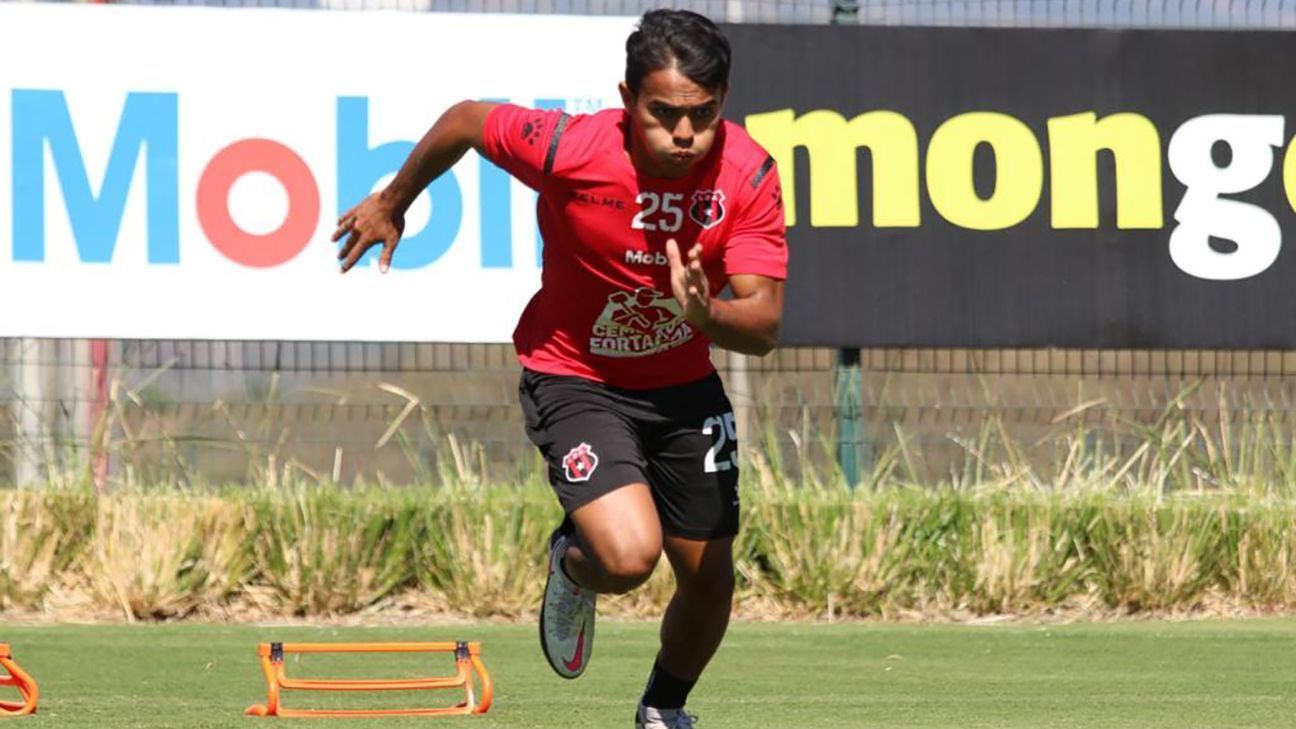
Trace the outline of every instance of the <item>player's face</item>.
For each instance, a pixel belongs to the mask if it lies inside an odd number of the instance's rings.
[[[650,175],[662,177],[681,177],[687,175],[698,162],[705,157],[714,143],[716,130],[720,124],[724,90],[714,92],[703,88],[672,67],[652,72],[645,77],[637,95],[632,95],[625,83],[621,84],[622,99],[630,116],[634,146],[631,151],[634,162]]]

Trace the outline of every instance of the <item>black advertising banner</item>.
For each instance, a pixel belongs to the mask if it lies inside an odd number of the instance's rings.
[[[788,209],[791,264],[783,342],[789,344],[872,346],[1293,349],[1296,344],[1296,162],[1286,115],[1296,112],[1296,34],[1276,32],[1140,31],[753,26],[726,26],[735,61],[726,115],[746,128],[778,160]]]

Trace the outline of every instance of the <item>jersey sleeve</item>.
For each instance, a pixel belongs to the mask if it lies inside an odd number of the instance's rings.
[[[773,157],[767,157],[760,167],[753,172],[747,185],[751,188],[746,203],[742,208],[727,241],[724,256],[725,272],[727,276],[753,274],[780,280],[786,279],[788,257],[785,216],[779,175]]]
[[[483,145],[486,158],[533,189],[539,189],[545,176],[551,172],[554,166],[559,141],[570,118],[560,110],[537,110],[510,104],[500,104],[488,113],[483,132]]]

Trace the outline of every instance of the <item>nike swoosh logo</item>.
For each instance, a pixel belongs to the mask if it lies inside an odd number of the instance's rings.
[[[586,626],[582,624],[573,656],[570,660],[563,661],[567,669],[574,672],[578,670],[582,664],[585,645],[585,640]]]

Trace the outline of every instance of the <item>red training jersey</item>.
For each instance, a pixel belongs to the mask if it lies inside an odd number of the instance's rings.
[[[629,115],[622,109],[572,117],[558,110],[533,110],[503,103],[489,113],[483,134],[486,157],[539,193],[537,215],[543,242],[542,285],[524,311],[513,335],[521,365],[541,373],[577,376],[625,388],[657,388],[697,381],[714,371],[707,336],[686,322],[672,292],[665,243],[673,236],[683,255],[700,241],[703,266],[714,297],[734,274],[756,274],[781,280],[786,277],[787,252],[780,182],[773,158],[737,125],[722,121],[712,149],[686,178],[651,178],[636,170],[628,156]]]

